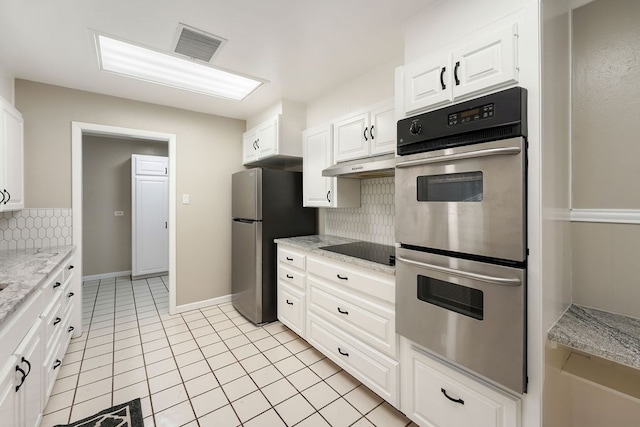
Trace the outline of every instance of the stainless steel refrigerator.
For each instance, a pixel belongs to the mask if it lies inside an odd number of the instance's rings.
[[[302,174],[297,172],[255,168],[232,174],[232,304],[246,318],[256,324],[271,322],[277,319],[277,265],[276,246],[273,240],[278,238],[317,234],[317,210],[313,208],[304,208],[302,196]]]

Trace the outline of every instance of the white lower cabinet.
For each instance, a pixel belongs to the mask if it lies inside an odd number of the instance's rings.
[[[401,337],[402,383],[402,397],[401,410],[416,423],[423,427],[519,427],[521,423],[521,400],[488,384],[484,384],[437,360],[407,339]]]
[[[49,275],[39,287],[6,322],[0,330],[0,361],[6,361],[0,367],[0,425],[16,427],[35,427],[39,425],[73,331],[74,314],[79,309],[75,297],[73,266],[73,256],[65,258]]]
[[[306,279],[306,257],[302,252],[278,247],[278,274],[277,307],[278,319],[294,332],[303,338],[306,338],[305,329],[306,305],[305,297]]]

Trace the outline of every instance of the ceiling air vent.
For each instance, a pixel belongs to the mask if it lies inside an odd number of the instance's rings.
[[[179,24],[174,42],[173,52],[195,59],[207,62],[211,62],[221,47],[225,44],[227,40],[223,38],[183,24]]]

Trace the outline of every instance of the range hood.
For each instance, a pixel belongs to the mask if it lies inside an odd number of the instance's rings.
[[[395,153],[392,153],[384,155],[359,159],[338,163],[322,171],[322,176],[329,177],[339,177],[364,179],[368,178],[389,177],[395,175],[395,166],[396,162]]]

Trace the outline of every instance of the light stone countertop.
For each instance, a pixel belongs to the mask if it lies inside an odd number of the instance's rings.
[[[0,292],[0,327],[38,287],[75,248],[74,246],[59,246],[55,247],[9,250],[0,251],[0,284],[8,286]]]
[[[580,306],[572,304],[548,333],[548,339],[571,348],[640,370],[640,319]]]
[[[388,274],[395,275],[395,267],[336,253],[320,249],[321,247],[354,242],[360,241],[359,240],[329,235],[311,235],[296,237],[275,239],[274,242],[278,244],[284,245],[310,253],[357,266],[366,268],[371,270]]]

